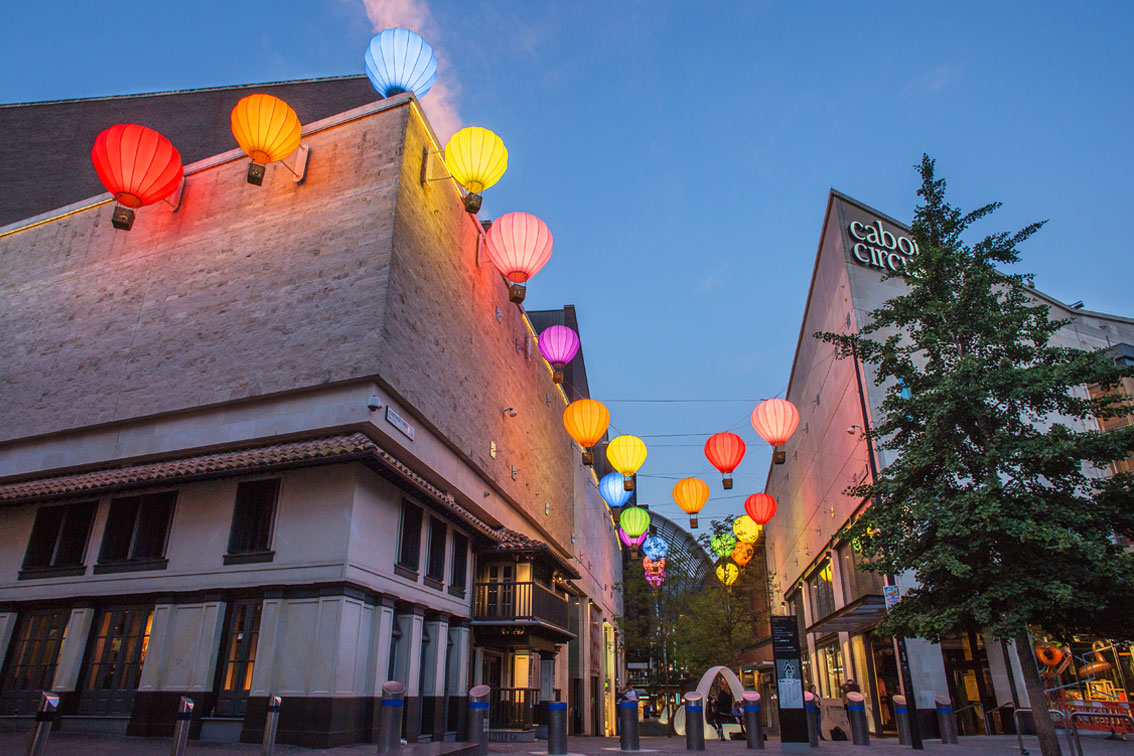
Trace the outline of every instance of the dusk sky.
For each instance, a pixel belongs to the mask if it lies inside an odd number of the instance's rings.
[[[640,478],[640,501],[684,523],[670,495],[673,481],[688,474],[705,476],[714,492],[701,520],[740,510],[745,496],[763,489],[771,454],[747,421],[756,400],[785,393],[829,190],[833,187],[905,222],[912,216],[918,179],[913,167],[924,151],[935,157],[955,204],[968,208],[996,199],[1006,206],[978,231],[1013,230],[1035,219],[1050,221],[1025,247],[1021,271],[1036,273],[1036,286],[1064,303],[1083,299],[1088,309],[1134,317],[1134,264],[1126,234],[1131,196],[1134,59],[1129,42],[1134,3],[1010,3],[584,2],[375,1],[77,2],[9,3],[0,32],[0,103],[10,103],[244,84],[362,73],[362,52],[375,29],[395,25],[414,27],[432,41],[440,61],[437,85],[422,103],[443,140],[456,127],[479,124],[499,133],[509,148],[509,172],[486,193],[482,219],[521,209],[544,218],[556,238],[553,258],[528,287],[529,310],[576,304],[593,398],[609,402],[614,431],[642,436],[651,449]],[[728,428],[742,434],[750,448],[729,493],[701,452],[707,434]]]

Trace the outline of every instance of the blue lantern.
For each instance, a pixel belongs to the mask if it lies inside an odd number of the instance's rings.
[[[384,30],[372,38],[364,55],[366,73],[377,92],[384,98],[411,90],[419,99],[427,93],[436,79],[437,73],[437,62],[431,46],[417,33],[403,28],[391,28]]]
[[[619,473],[616,472],[605,475],[599,482],[599,488],[600,494],[609,506],[613,509],[623,506],[628,501],[632,494],[632,491],[626,491],[624,487],[624,477]]]
[[[668,552],[668,543],[660,537],[654,536],[646,539],[641,548],[646,557],[653,561],[657,561],[664,558]]]

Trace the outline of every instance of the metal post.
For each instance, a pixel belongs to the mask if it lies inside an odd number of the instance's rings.
[[[278,727],[279,714],[282,702],[280,696],[270,696],[268,700],[267,713],[262,744],[261,756],[272,756],[274,748]]]
[[[487,756],[488,750],[489,710],[489,698],[491,691],[491,687],[487,685],[477,685],[469,690],[468,719],[468,741],[477,744],[477,756]]]
[[[548,754],[552,756],[564,756],[567,752],[567,702],[553,701],[548,704],[549,708],[548,743]]]
[[[696,691],[691,691],[686,693],[684,697],[685,705],[685,718],[686,744],[687,750],[696,751],[705,751],[704,734],[704,712],[702,695]]]
[[[620,750],[625,751],[635,752],[640,750],[639,739],[639,723],[638,719],[639,705],[637,701],[619,701],[618,710],[620,734]]]
[[[898,732],[899,744],[904,745],[910,745],[909,714],[906,705],[906,699],[904,695],[897,694],[892,696],[892,700],[894,707],[895,716]]]
[[[175,726],[171,751],[171,756],[182,756],[185,752],[194,706],[193,700],[187,697],[181,696]]]
[[[952,704],[950,699],[946,696],[936,696],[935,701],[938,723],[941,739],[943,744],[957,744],[957,728]]]
[[[860,692],[851,691],[847,693],[847,711],[852,737],[853,745],[863,745],[868,746],[870,743],[868,727],[866,717],[864,697]]]
[[[27,756],[41,756],[45,755],[49,735],[55,716],[59,701],[59,696],[55,694],[44,691],[41,694],[41,702],[35,718],[35,725],[27,752]]]
[[[382,684],[382,695],[379,725],[379,732],[378,753],[389,753],[397,751],[401,744],[405,686],[399,681],[388,681]]]
[[[756,691],[745,691],[742,695],[747,748],[751,750],[764,750],[764,736],[762,726],[761,695]]]
[[[810,747],[814,748],[818,747],[819,741],[818,703],[816,696],[809,691],[804,693],[804,700],[809,740]]]

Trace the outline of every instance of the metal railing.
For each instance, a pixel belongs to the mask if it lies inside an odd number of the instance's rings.
[[[986,733],[990,735],[993,734],[993,729],[991,726],[991,715],[1004,709],[1015,709],[1016,705],[1012,702],[1007,702],[984,712],[984,717],[986,725]],[[1000,718],[999,734],[1007,734],[1004,724],[1004,719],[1002,715]]]
[[[474,589],[473,620],[532,620],[541,621],[566,629],[568,622],[568,601],[536,582],[486,582],[476,584]]]
[[[533,725],[534,711],[540,700],[540,692],[538,688],[493,688],[490,693],[489,724],[490,729],[519,730],[531,730]]]
[[[1072,713],[1070,717],[1074,734],[1076,745],[1078,746],[1079,756],[1083,756],[1083,751],[1079,738],[1078,729],[1075,723],[1077,719],[1104,720],[1123,720],[1128,722],[1134,727],[1134,718],[1127,714],[1123,714],[1110,712],[1106,713],[1099,713],[1087,711],[1078,711]]]
[[[984,706],[981,702],[977,701],[959,709],[953,710],[954,717],[959,730],[966,729],[961,727],[961,721],[958,716],[967,710],[979,707],[981,711],[981,715],[985,726],[985,735],[991,734]],[[961,734],[970,734],[961,732]]]
[[[1053,717],[1059,716],[1063,723],[1063,727],[1067,732],[1068,747],[1073,756],[1077,751],[1079,756],[1084,756],[1076,727],[1074,722],[1075,714],[1069,720],[1063,711],[1056,709],[1049,709],[1049,714]],[[1029,752],[1024,748],[1022,729],[1020,725],[1019,715],[1025,712],[1034,713],[1031,708],[1016,708],[1013,713],[1013,717],[1021,756],[1029,756]]]

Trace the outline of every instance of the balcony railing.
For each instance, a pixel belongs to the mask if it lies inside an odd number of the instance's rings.
[[[566,600],[538,583],[530,582],[485,582],[475,584],[473,619],[488,621],[509,621],[526,620],[541,621],[566,630],[568,622],[568,605]]]
[[[493,688],[490,694],[489,725],[491,729],[528,730],[532,728],[535,715],[535,708],[539,702],[540,689],[514,688]]]

